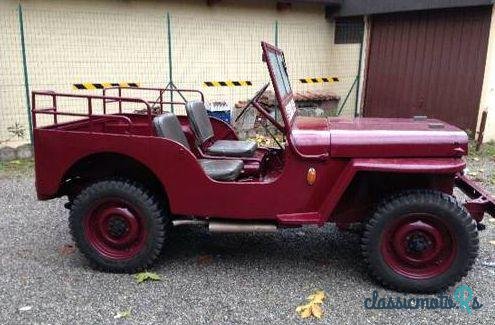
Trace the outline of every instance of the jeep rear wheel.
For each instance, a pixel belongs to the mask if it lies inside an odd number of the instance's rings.
[[[142,270],[150,266],[158,256],[164,242],[167,219],[165,212],[154,195],[138,184],[127,180],[118,179],[101,181],[94,183],[86,188],[75,198],[71,208],[69,221],[72,235],[79,249],[90,261],[92,266],[106,271],[131,273]]]
[[[372,217],[367,224],[362,239],[362,252],[372,275],[385,286],[402,291],[415,292],[436,292],[444,289],[458,282],[471,268],[477,255],[479,242],[476,224],[466,211],[453,197],[440,192],[425,190],[416,190],[401,193],[381,203]]]

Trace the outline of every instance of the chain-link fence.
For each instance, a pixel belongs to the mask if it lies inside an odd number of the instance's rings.
[[[265,64],[261,60],[261,40],[280,46],[284,51],[294,92],[313,95],[333,94],[334,113],[353,117],[357,103],[357,84],[361,46],[337,29],[343,26],[321,16],[281,17],[238,15],[216,15],[206,13],[145,10],[126,11],[90,10],[33,7],[19,8],[0,11],[0,27],[3,31],[0,35],[0,140],[29,140],[28,100],[25,90],[49,90],[82,94],[102,94],[99,88],[119,84],[136,84],[142,87],[165,87],[171,80],[177,87],[202,90],[207,101],[224,101],[231,106],[252,96],[259,87],[270,80]],[[349,25],[346,32],[353,37],[356,32],[362,37],[362,30],[352,31],[355,25]],[[174,106],[175,113],[184,114],[183,107]],[[23,52],[27,63],[23,65]],[[71,109],[79,109],[78,103]],[[22,28],[24,33],[24,42],[22,42]]]

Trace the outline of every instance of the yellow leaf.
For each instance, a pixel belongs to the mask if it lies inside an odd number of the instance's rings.
[[[312,313],[311,308],[306,308],[301,311],[303,312],[300,312],[300,317],[304,319],[310,317]]]
[[[323,312],[322,305],[326,297],[325,291],[319,290],[314,293],[308,296],[307,299],[309,302],[296,308],[296,312],[298,313],[301,318],[307,318],[312,315],[319,319],[323,316]]]
[[[128,310],[118,312],[115,316],[114,314],[114,319],[126,319],[130,317],[131,315],[131,311],[130,309],[126,309]]]
[[[159,275],[155,273],[144,271],[146,272],[141,272],[134,275],[135,279],[136,279],[137,283],[141,283],[145,281],[160,281],[161,279]]]
[[[313,304],[311,308],[311,312],[316,318],[321,319],[322,315],[323,315],[323,311],[320,305],[318,304]]]
[[[317,304],[321,304],[325,298],[325,292],[323,291],[317,291],[316,293],[312,295],[313,297],[312,302]]]
[[[303,311],[304,309],[308,309],[312,306],[311,305],[310,303],[302,305],[301,305],[296,308],[296,312],[299,313]]]

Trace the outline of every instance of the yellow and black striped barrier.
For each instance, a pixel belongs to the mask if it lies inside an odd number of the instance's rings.
[[[139,83],[80,83],[78,84],[73,84],[73,89],[78,90],[91,90],[108,88],[115,87],[128,87],[135,88],[139,87]]]
[[[252,82],[250,81],[205,81],[203,84],[204,86],[209,87],[231,87],[248,86],[252,86]]]
[[[305,78],[299,79],[300,82],[305,84],[320,83],[326,83],[339,82],[339,78],[337,77],[320,77],[316,78]]]

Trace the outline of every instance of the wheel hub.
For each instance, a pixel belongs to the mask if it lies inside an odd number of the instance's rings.
[[[413,235],[407,237],[407,246],[408,250],[415,253],[419,253],[423,252],[432,246],[432,241],[428,240],[424,234],[413,234]]]
[[[143,219],[139,211],[128,202],[118,199],[108,199],[98,204],[90,211],[85,220],[85,233],[90,244],[102,255],[108,258],[119,260],[125,260],[131,258],[139,252],[145,245],[146,232],[144,228]]]
[[[399,217],[386,228],[381,245],[381,249],[384,260],[394,271],[406,277],[417,279],[427,279],[445,272],[451,264],[455,255],[455,239],[447,224],[441,219],[431,214],[425,214],[413,213]]]
[[[123,236],[128,230],[129,229],[127,224],[125,220],[119,216],[111,216],[108,223],[108,231],[110,235],[116,238],[119,238]]]

